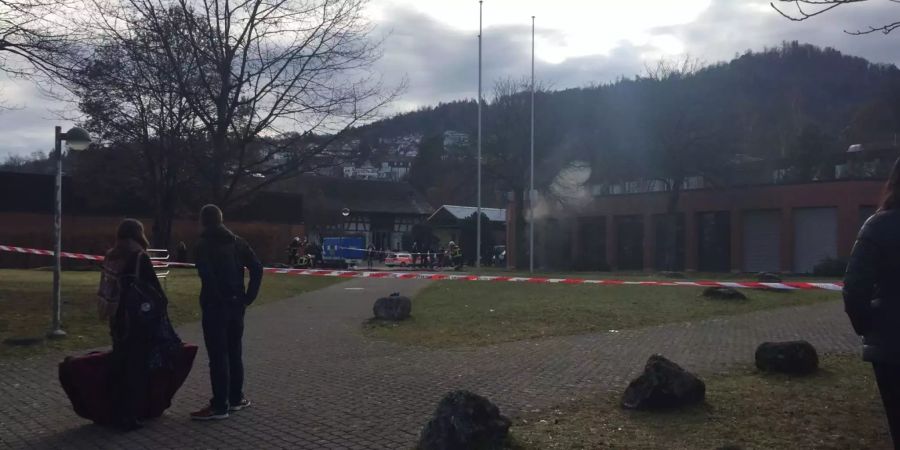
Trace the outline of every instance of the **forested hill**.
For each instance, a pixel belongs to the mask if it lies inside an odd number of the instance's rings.
[[[898,131],[900,100],[900,71],[893,65],[876,64],[837,51],[794,42],[756,52],[748,52],[728,62],[701,67],[689,61],[683,64],[664,64],[649,73],[611,83],[582,88],[539,92],[536,99],[536,157],[545,176],[538,183],[545,186],[560,167],[575,159],[594,162],[596,177],[662,176],[673,178],[717,169],[737,155],[780,160],[796,160],[796,164],[814,164],[815,158],[844,151],[850,143],[884,140]],[[422,151],[413,168],[412,181],[423,189],[459,189],[463,183],[441,182],[442,178],[461,176],[435,160],[444,153],[442,133],[451,129],[471,135],[466,154],[471,155],[476,127],[476,103],[472,100],[441,104],[380,121],[357,130],[366,140],[416,134],[423,135]],[[485,89],[484,134],[485,165],[496,191],[520,190],[523,186],[528,149],[529,103],[526,83],[506,82]]]

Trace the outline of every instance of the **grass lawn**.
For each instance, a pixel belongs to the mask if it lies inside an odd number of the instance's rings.
[[[692,321],[716,316],[733,315],[766,309],[811,304],[841,298],[839,293],[820,290],[781,293],[757,290],[742,290],[750,299],[746,301],[710,300],[699,296],[703,288],[680,287],[605,286],[480,282],[442,281],[428,286],[413,299],[412,318],[399,324],[368,323],[364,330],[368,336],[404,343],[434,347],[475,346],[525,339],[642,327],[674,322]]]
[[[90,348],[109,344],[108,328],[104,322],[98,321],[96,309],[96,293],[99,280],[99,271],[63,271],[62,283],[63,305],[62,311],[63,328],[69,335],[62,340],[47,340],[36,345],[18,346],[0,343],[0,358],[29,356],[53,350],[70,350]],[[52,284],[52,272],[36,270],[0,270],[0,342],[10,338],[41,338],[49,327]],[[175,324],[198,321],[200,317],[198,298],[199,292],[199,280],[194,270],[182,269],[172,271],[168,280],[164,282],[170,302],[169,314]],[[332,278],[265,275],[260,296],[255,304],[287,298],[334,284],[343,280]]]
[[[672,449],[706,449],[727,448],[762,449],[891,449],[886,422],[870,365],[862,362],[857,356],[825,356],[822,361],[822,369],[818,374],[805,378],[758,374],[754,369],[746,368],[727,375],[718,375],[707,379],[707,400],[705,405],[684,410],[659,413],[623,411],[618,405],[619,397],[603,395],[591,400],[553,410],[529,413],[515,420],[512,433],[517,447],[532,449],[663,448]]]

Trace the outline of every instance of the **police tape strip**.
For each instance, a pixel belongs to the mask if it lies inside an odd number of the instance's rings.
[[[513,282],[544,284],[599,285],[668,286],[699,287],[721,287],[763,289],[794,290],[807,290],[818,289],[834,291],[841,291],[842,283],[784,282],[779,283],[761,282],[694,281],[666,281],[606,280],[570,278],[522,277],[479,275],[433,273],[427,272],[393,272],[371,271],[333,270],[265,268],[265,272],[280,274],[316,276],[347,278],[382,278],[432,280],[437,281],[480,281]]]
[[[7,252],[45,256],[53,256],[54,252],[51,250],[20,247],[14,246],[0,245],[0,252]],[[73,259],[103,262],[105,256],[66,252],[61,252],[61,257],[65,259]],[[194,264],[186,263],[174,262],[163,260],[153,260],[154,265],[166,267],[194,267]]]
[[[348,278],[403,279],[411,279],[441,281],[478,281],[511,282],[542,284],[592,285],[609,286],[619,285],[638,286],[722,287],[758,289],[797,290],[818,290],[840,291],[843,287],[842,283],[794,282],[750,282],[710,281],[608,280],[573,278],[523,277],[484,275],[433,273],[431,272],[401,272],[311,269],[265,268],[265,273],[305,276]],[[8,252],[46,256],[53,256],[53,251],[48,250],[0,245],[0,252]],[[67,252],[61,252],[62,258],[96,261],[103,261],[103,256]],[[171,267],[194,267],[189,263],[167,263]]]
[[[413,256],[435,256],[443,254],[439,251],[427,252],[397,251],[381,250],[370,250],[363,248],[349,247],[339,246],[335,246],[334,249],[356,251],[364,253],[370,252],[376,254],[384,255],[401,254],[407,254]]]

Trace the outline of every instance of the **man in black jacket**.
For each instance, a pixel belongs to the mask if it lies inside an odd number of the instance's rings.
[[[255,300],[260,289],[263,270],[260,262],[247,242],[234,234],[224,226],[222,212],[216,205],[206,205],[201,210],[200,219],[203,230],[196,251],[196,265],[201,281],[200,301],[202,313],[202,325],[209,361],[213,398],[208,406],[191,414],[191,418],[197,420],[213,420],[229,418],[229,413],[249,407],[251,402],[243,395],[242,337],[245,308]],[[244,269],[248,269],[250,279],[246,290],[244,284]]]

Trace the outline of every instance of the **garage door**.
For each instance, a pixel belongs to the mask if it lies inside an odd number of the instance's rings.
[[[643,216],[615,216],[614,221],[616,228],[617,250],[617,270],[643,270]]]
[[[773,210],[769,211],[747,211],[742,214],[743,218],[743,270],[747,272],[776,272],[780,270],[781,218],[780,211]]]
[[[824,259],[837,257],[837,213],[836,208],[805,208],[794,210],[794,271],[798,273],[811,273],[814,266]]]
[[[699,255],[698,267],[700,271],[709,272],[726,272],[730,270],[731,254],[731,226],[730,213],[726,211],[698,213]]]

